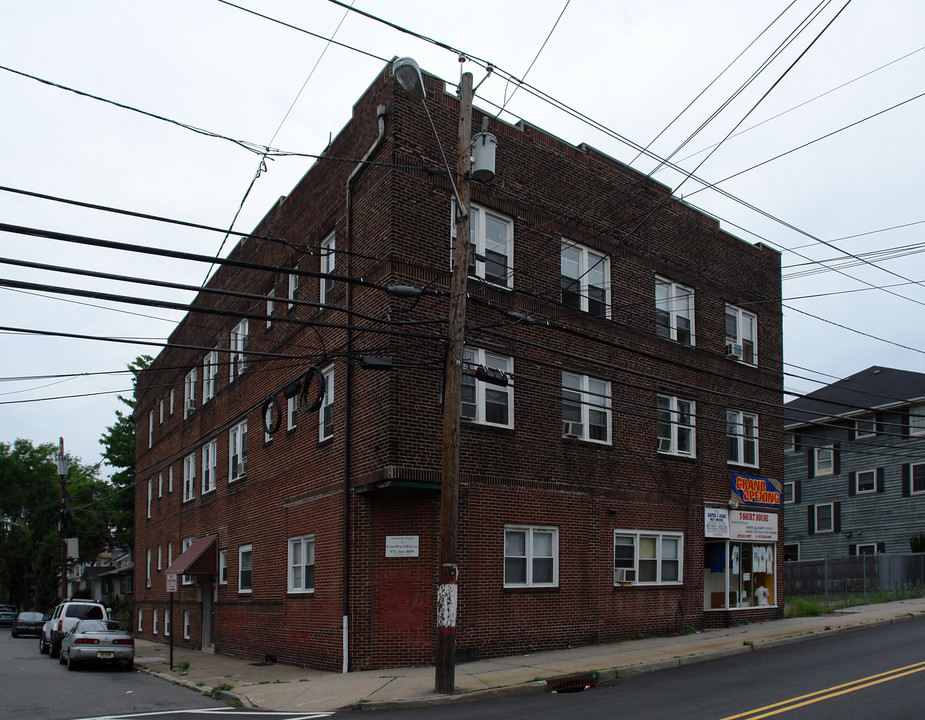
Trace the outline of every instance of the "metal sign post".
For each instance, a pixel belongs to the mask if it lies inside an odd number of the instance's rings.
[[[174,622],[174,596],[177,591],[177,575],[173,573],[166,574],[166,590],[169,594],[170,598],[169,605],[170,620],[169,663],[169,669],[173,672],[174,656],[174,643],[173,638],[174,632],[173,628]]]

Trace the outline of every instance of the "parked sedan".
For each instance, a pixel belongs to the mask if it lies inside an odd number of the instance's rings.
[[[127,671],[132,670],[134,662],[134,641],[131,635],[120,623],[109,620],[81,620],[74,625],[62,639],[59,658],[60,664],[67,664],[68,670],[74,670],[79,664],[113,664]]]
[[[19,613],[13,621],[11,629],[11,637],[16,638],[28,635],[37,637],[41,635],[42,630],[45,619],[44,615],[39,612],[24,611]]]
[[[0,605],[0,625],[8,625],[12,626],[13,621],[15,618],[18,611],[15,605]]]

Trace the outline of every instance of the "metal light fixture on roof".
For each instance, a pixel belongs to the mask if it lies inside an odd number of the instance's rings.
[[[413,100],[424,100],[426,95],[424,86],[423,77],[420,68],[414,59],[407,57],[403,57],[394,61],[393,66],[393,74],[396,80],[408,97]]]

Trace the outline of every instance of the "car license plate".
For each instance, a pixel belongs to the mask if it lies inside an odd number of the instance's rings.
[[[113,657],[113,653],[110,651],[99,651],[97,655],[98,658],[103,659],[110,659]]]

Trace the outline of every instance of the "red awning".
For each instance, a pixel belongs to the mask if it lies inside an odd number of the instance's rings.
[[[216,574],[218,565],[217,558],[217,535],[209,535],[195,540],[166,570],[166,574],[184,574],[189,575]]]

